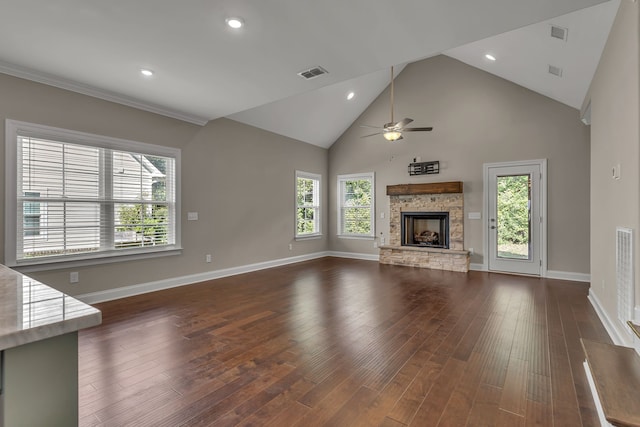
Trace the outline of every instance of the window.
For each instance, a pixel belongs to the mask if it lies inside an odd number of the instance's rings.
[[[296,238],[319,236],[321,232],[320,225],[320,175],[297,171],[296,172]]]
[[[365,174],[338,175],[338,235],[345,237],[374,237],[374,193],[375,189],[373,173],[363,173]]]
[[[137,254],[158,253],[179,249],[178,206],[176,193],[180,153],[178,149],[163,147],[8,120],[6,124],[7,158],[6,177],[9,189],[6,196],[6,263],[10,265],[26,265]]]

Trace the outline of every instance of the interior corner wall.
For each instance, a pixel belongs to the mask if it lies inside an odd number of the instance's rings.
[[[69,269],[34,272],[28,274],[70,295],[85,294],[224,269],[326,251],[327,238],[294,242],[295,212],[295,169],[322,175],[323,201],[327,203],[327,150],[226,119],[215,120],[203,127],[91,97],[6,75],[0,74],[0,131],[4,142],[5,118],[178,148],[182,149],[181,210],[182,210],[182,255],[82,267],[71,269],[79,272],[80,283],[69,285]],[[4,224],[4,173],[0,173],[0,223]],[[187,212],[199,212],[199,221],[186,221]],[[4,251],[4,227],[0,227],[0,251]],[[4,149],[1,145],[0,162],[4,171]],[[205,263],[205,254],[212,254],[213,263]],[[322,230],[327,230],[326,218]]]
[[[619,336],[632,342],[627,328],[617,320],[616,262],[616,226],[631,227],[634,231],[635,275],[636,308],[640,303],[640,245],[638,232],[640,223],[640,59],[640,20],[639,5],[630,1],[622,1],[588,94],[591,101],[591,285],[590,292],[594,294]],[[612,168],[620,164],[621,172],[619,181],[612,178]]]
[[[389,238],[387,185],[447,181],[464,181],[464,247],[475,249],[470,263],[481,264],[486,262],[483,246],[483,220],[470,220],[467,213],[483,211],[483,163],[541,159],[548,159],[548,270],[589,274],[589,170],[590,166],[589,129],[579,121],[579,111],[549,98],[445,56],[437,56],[408,65],[395,80],[395,118],[412,117],[414,126],[434,126],[433,132],[408,133],[400,142],[388,143],[380,136],[361,138],[366,132],[360,125],[381,125],[389,121],[389,89],[385,90],[329,150],[329,175],[332,192],[329,205],[330,236],[329,247],[334,251],[374,254],[378,251],[370,240],[341,239],[336,237],[337,217],[336,175],[349,173],[376,172],[376,236]],[[424,161],[440,161],[439,175],[409,176],[406,168],[415,156]]]

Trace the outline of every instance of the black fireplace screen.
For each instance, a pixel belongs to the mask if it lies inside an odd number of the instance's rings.
[[[449,212],[401,212],[401,246],[411,246],[441,248],[449,249]]]

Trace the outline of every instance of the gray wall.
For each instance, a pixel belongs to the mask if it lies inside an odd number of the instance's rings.
[[[330,186],[335,187],[337,174],[375,171],[376,175],[376,228],[378,237],[383,236],[388,240],[388,214],[381,220],[380,213],[388,213],[388,198],[385,193],[387,185],[409,183],[449,181],[463,181],[465,209],[465,248],[474,248],[475,253],[470,262],[480,264],[484,262],[482,221],[468,219],[467,212],[482,212],[483,199],[483,163],[548,158],[548,270],[589,274],[589,129],[579,121],[579,111],[446,56],[437,56],[407,66],[395,82],[396,118],[412,117],[416,126],[434,126],[434,132],[408,134],[400,142],[388,143],[380,136],[361,139],[369,131],[359,125],[381,125],[389,121],[389,93],[387,88],[329,150],[329,168]],[[330,230],[330,249],[339,251],[377,254],[372,241],[339,239],[335,235],[337,217],[336,198],[332,193],[329,212]],[[441,169],[440,175],[409,177],[406,166],[418,155],[423,161],[440,160]]]
[[[615,258],[616,254],[615,235],[616,226],[630,227],[635,230],[635,282],[636,308],[640,300],[640,262],[640,245],[637,232],[640,225],[640,127],[640,77],[639,54],[640,16],[638,3],[622,1],[620,7],[591,86],[588,98],[591,102],[591,216],[591,270],[592,286],[590,292],[594,294],[602,305],[613,326],[620,332],[620,336],[630,338],[625,327],[617,321],[617,302]],[[621,180],[613,180],[611,174],[612,166],[621,164]]]
[[[326,204],[327,150],[225,119],[213,121],[202,127],[56,88],[0,74],[0,132],[4,137],[4,122],[7,118],[173,147],[182,148],[182,255],[152,259],[62,270],[44,271],[29,274],[69,294],[82,294],[126,286],[322,251],[327,248],[326,238],[294,242],[295,169],[323,175],[323,196]],[[4,223],[4,173],[0,173],[0,223]],[[76,285],[69,285],[69,274],[71,270],[80,272],[80,282]],[[199,211],[199,221],[186,221],[187,211]],[[4,228],[0,227],[1,244],[0,251],[4,249]],[[213,255],[212,264],[204,263],[207,252]],[[0,149],[1,163],[4,170],[4,149]],[[293,251],[287,248],[293,241]]]

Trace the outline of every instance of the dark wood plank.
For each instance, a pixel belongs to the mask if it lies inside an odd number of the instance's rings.
[[[79,333],[80,426],[136,425],[141,426],[214,425],[270,426],[307,425],[436,425],[445,426],[474,425],[597,425],[591,397],[584,389],[580,337],[611,342],[588,301],[588,285],[561,281],[478,272],[465,274],[386,265],[360,260],[324,258],[100,304],[104,321],[102,325]]]
[[[455,193],[463,193],[463,183],[460,181],[455,181],[453,182],[423,183],[415,184],[403,184],[387,186],[387,195],[393,196],[402,195],[438,194]]]

